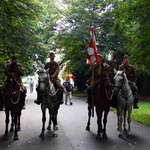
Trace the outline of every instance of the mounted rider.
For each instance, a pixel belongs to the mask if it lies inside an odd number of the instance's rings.
[[[55,53],[54,51],[50,51],[49,59],[50,57],[50,62],[48,62],[45,64],[45,68],[44,68],[46,71],[47,69],[50,77],[50,79],[53,83],[57,90],[58,89],[59,89],[57,95],[61,105],[62,103],[63,105],[63,92],[66,92],[65,88],[61,85],[60,80],[58,77],[59,72],[60,70],[59,65],[55,60],[54,62],[55,57]],[[39,105],[41,102],[39,96],[40,98],[40,95],[38,91],[38,87],[36,88],[37,92],[37,100],[34,101],[35,103]]]
[[[25,109],[25,99],[27,91],[25,86],[23,85],[22,81],[21,76],[23,76],[24,72],[24,70],[21,64],[19,63],[18,62],[18,57],[17,55],[13,55],[11,59],[11,62],[9,63],[7,63],[4,73],[7,77],[7,78],[2,88],[2,92],[4,92],[6,89],[7,91],[6,86],[6,85],[9,79],[13,77],[15,79],[21,90],[21,97],[22,109]]]
[[[91,78],[86,82],[86,85],[88,85],[88,89],[87,94],[88,94],[88,98],[87,100],[89,105],[91,102],[92,96],[95,92],[97,86],[100,82],[100,78],[99,78],[101,74],[102,70],[102,66],[103,60],[102,56],[99,54],[98,56],[100,57],[93,63],[91,65],[88,71],[89,74],[91,74]]]
[[[129,84],[132,90],[134,97],[134,109],[138,109],[139,108],[137,104],[138,102],[138,96],[139,94],[138,89],[136,85],[137,77],[137,75],[133,66],[134,65],[129,64],[129,57],[126,53],[126,55],[124,55],[123,60],[123,65],[122,63],[119,67],[119,70],[124,70],[129,81]]]

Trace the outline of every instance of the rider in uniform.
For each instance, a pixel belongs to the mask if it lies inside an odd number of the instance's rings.
[[[89,104],[91,103],[92,95],[95,93],[97,85],[100,83],[100,78],[99,78],[101,74],[102,69],[102,65],[103,59],[101,55],[99,55],[99,60],[94,62],[90,67],[88,71],[89,73],[89,75],[90,73],[92,77],[86,82],[86,85],[89,85],[88,88],[87,92],[88,96],[88,98],[87,99]]]
[[[2,93],[6,90],[7,90],[6,88],[6,84],[8,80],[12,77],[14,77],[16,80],[21,90],[21,97],[22,97],[21,99],[22,109],[25,109],[25,99],[27,91],[25,86],[23,85],[22,81],[21,76],[23,76],[24,70],[21,64],[19,63],[18,62],[18,56],[14,55],[13,54],[11,62],[7,64],[5,69],[4,73],[7,77],[7,78],[2,88]]]
[[[49,54],[50,62],[47,62],[45,66],[45,70],[48,70],[50,76],[50,80],[55,84],[53,85],[57,88],[55,89],[59,89],[58,94],[58,96],[57,94],[59,101],[60,99],[60,104],[63,104],[63,92],[66,92],[65,88],[61,85],[60,80],[58,77],[59,71],[60,71],[59,64],[55,61],[54,60],[55,56],[55,52],[51,51],[50,52],[50,56]],[[40,98],[40,95],[38,91],[38,86],[37,89],[37,100],[34,101],[35,103],[39,105],[41,102],[39,96]]]
[[[134,97],[134,109],[138,109],[139,108],[137,104],[138,102],[138,89],[136,85],[137,77],[135,70],[133,66],[134,65],[129,64],[129,57],[126,53],[126,55],[124,55],[123,60],[123,65],[122,63],[119,67],[119,70],[125,70],[126,75],[129,81],[129,84],[132,90]]]

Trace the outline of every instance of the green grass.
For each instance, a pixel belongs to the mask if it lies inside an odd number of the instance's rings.
[[[141,101],[138,103],[139,109],[132,109],[132,111],[131,118],[139,122],[148,126],[150,126],[150,102],[141,102]],[[111,109],[112,112],[116,112],[116,109],[112,108]]]
[[[132,111],[131,118],[139,122],[148,126],[150,126],[150,100],[149,102],[143,101],[141,101],[138,103],[139,109],[132,109]],[[85,97],[87,96],[86,92],[73,91],[73,96],[81,97]],[[111,111],[114,112],[116,112],[116,109],[111,107]]]

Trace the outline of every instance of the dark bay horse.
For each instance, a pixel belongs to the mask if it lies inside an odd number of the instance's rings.
[[[58,110],[60,106],[59,99],[58,101],[57,95],[58,89],[57,91],[54,85],[50,80],[50,79],[49,75],[47,71],[41,69],[41,70],[38,71],[38,89],[40,97],[41,104],[42,116],[42,123],[43,123],[42,127],[42,131],[40,135],[41,138],[45,137],[44,136],[45,127],[46,117],[46,110],[48,107],[49,113],[49,123],[47,128],[49,131],[51,124],[52,121],[53,125],[53,137],[55,137],[57,136],[57,132],[56,132],[58,129],[57,118]]]
[[[9,118],[10,112],[11,114],[11,119],[12,119],[10,131],[11,132],[15,131],[14,132],[14,140],[18,140],[19,138],[18,139],[18,134],[17,132],[21,130],[20,125],[20,121],[22,106],[21,97],[22,99],[22,92],[18,83],[14,77],[9,77],[6,82],[5,87],[2,93],[2,96],[5,109],[6,118],[5,123],[6,121],[6,125],[4,137],[5,140],[8,139],[8,127],[10,119]],[[12,128],[15,127],[15,129]]]
[[[102,138],[107,139],[106,129],[107,119],[108,114],[110,109],[111,101],[113,94],[112,74],[110,69],[109,66],[103,66],[102,68],[102,72],[100,76],[99,77],[99,83],[96,88],[94,93],[93,94],[93,99],[91,99],[88,103],[88,116],[89,116],[87,125],[86,130],[90,130],[90,125],[91,111],[93,106],[95,106],[95,108],[97,116],[98,131],[97,132],[97,138],[100,137],[101,139],[101,135],[102,133]],[[103,125],[102,123],[103,120]]]

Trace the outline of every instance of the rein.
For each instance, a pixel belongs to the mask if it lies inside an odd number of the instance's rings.
[[[56,90],[53,94],[49,92],[52,90],[47,90],[50,88],[50,84],[49,81],[42,80],[44,81],[39,81],[39,85],[41,83],[49,84],[48,85],[46,88],[46,92],[49,96],[53,96],[56,95],[59,89]],[[47,74],[48,79],[49,77],[49,75]]]
[[[21,91],[19,89],[19,93],[18,98],[16,102],[13,101],[11,97],[10,99],[13,104],[17,104],[19,102],[20,96]],[[17,92],[15,91],[13,94],[15,94]]]
[[[122,94],[121,87],[124,86],[122,85],[126,83],[122,82],[123,83],[119,86],[113,86],[116,87],[119,89],[119,95],[123,98],[124,102],[128,103],[132,103],[134,100],[134,97],[133,99],[133,100],[132,100],[128,102],[128,98],[129,98],[133,95],[132,90],[129,96],[127,96],[127,97]],[[127,93],[129,90],[128,89],[124,92]]]
[[[58,88],[54,94],[49,93],[49,92],[47,89],[47,93],[49,96],[53,96],[57,94],[58,90]]]
[[[108,100],[111,100],[113,96],[114,90],[110,90],[113,92],[110,93],[112,93],[110,97],[109,98],[108,93],[105,87],[105,92]]]

